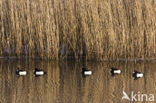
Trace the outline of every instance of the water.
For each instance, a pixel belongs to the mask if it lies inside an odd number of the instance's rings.
[[[155,93],[156,87],[156,62],[137,62],[139,63],[130,62],[126,63],[122,62],[105,62],[101,63],[97,62],[77,63],[71,62],[65,62],[43,61],[18,61],[12,60],[10,61],[0,60],[0,103],[131,103],[127,100],[122,100],[123,92],[124,90],[130,96],[131,91],[149,94],[154,94],[156,97],[156,91]],[[48,73],[44,76],[36,77],[34,76],[33,71],[35,67],[41,68]],[[137,80],[133,80],[132,75],[134,69],[144,73],[145,75],[144,77]],[[85,66],[88,67],[93,73],[92,75],[84,78],[82,74],[80,69]],[[121,69],[122,71],[121,75],[117,75],[112,77],[109,69],[113,66]],[[29,73],[25,76],[18,77],[15,73],[17,67],[23,68]],[[140,103],[146,103],[144,101]]]

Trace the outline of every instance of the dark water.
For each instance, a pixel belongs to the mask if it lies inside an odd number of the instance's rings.
[[[102,62],[104,63],[94,62],[83,63],[65,62],[43,61],[8,61],[0,60],[0,103],[131,103],[127,100],[122,100],[123,92],[124,90],[129,96],[132,90],[137,94],[139,90],[141,94],[153,94],[156,96],[156,62],[137,62],[139,63],[130,62],[126,63],[122,62]],[[122,74],[114,77],[110,76],[109,68],[113,66],[122,69]],[[81,75],[81,69],[84,65],[93,71],[93,75],[85,78]],[[36,77],[32,74],[35,67],[41,68],[48,73],[47,75]],[[144,77],[137,80],[133,80],[132,73],[134,69],[139,71],[145,73]],[[24,76],[18,77],[15,73],[17,67],[22,68],[28,72],[28,75]],[[145,101],[137,103],[149,103]]]

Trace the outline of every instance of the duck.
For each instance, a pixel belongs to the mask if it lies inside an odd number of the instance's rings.
[[[117,74],[121,74],[121,70],[113,67],[111,67],[110,71],[112,76],[116,75]]]
[[[24,76],[28,73],[26,71],[22,70],[20,70],[19,67],[16,71],[16,75],[19,76]]]
[[[83,77],[84,76],[88,76],[92,75],[92,71],[87,69],[88,68],[83,67],[82,70]]]
[[[41,76],[47,73],[42,70],[38,68],[35,68],[34,73],[34,74],[36,77]]]
[[[133,75],[132,75],[134,80],[138,80],[136,79],[140,78],[144,76],[144,74],[135,70],[134,69]]]

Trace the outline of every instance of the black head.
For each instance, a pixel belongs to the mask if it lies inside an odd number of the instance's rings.
[[[141,73],[135,70],[134,71],[132,75],[134,80],[136,80],[140,77],[137,77],[138,72],[139,73]]]
[[[41,71],[41,69],[37,68],[36,67],[34,71],[36,72],[37,71]]]
[[[115,69],[117,68],[111,67],[110,71],[112,76],[116,75],[115,74],[114,71],[118,69]]]
[[[140,73],[142,72],[138,72],[137,70],[134,70],[134,73]]]
[[[22,71],[18,68],[17,67],[16,74],[17,75],[19,76],[19,72]]]
[[[85,78],[87,76],[83,74],[85,73],[83,72],[88,71],[88,69],[84,67],[83,66],[82,70],[81,74],[82,72],[82,77]]]
[[[117,68],[113,67],[110,68],[113,70],[117,70]]]
[[[87,71],[87,68],[83,67],[82,70],[82,72]]]
[[[35,77],[39,76],[35,74],[37,73],[36,72],[40,70],[37,68],[35,68],[34,73]]]

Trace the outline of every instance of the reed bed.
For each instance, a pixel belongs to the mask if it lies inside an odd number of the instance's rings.
[[[152,58],[156,58],[156,0],[1,0],[0,3],[0,57],[13,57],[20,58],[24,57],[29,58],[54,59],[64,59],[68,58],[79,59],[83,58],[89,60],[106,60],[129,59],[135,59],[139,58],[143,59]]]

